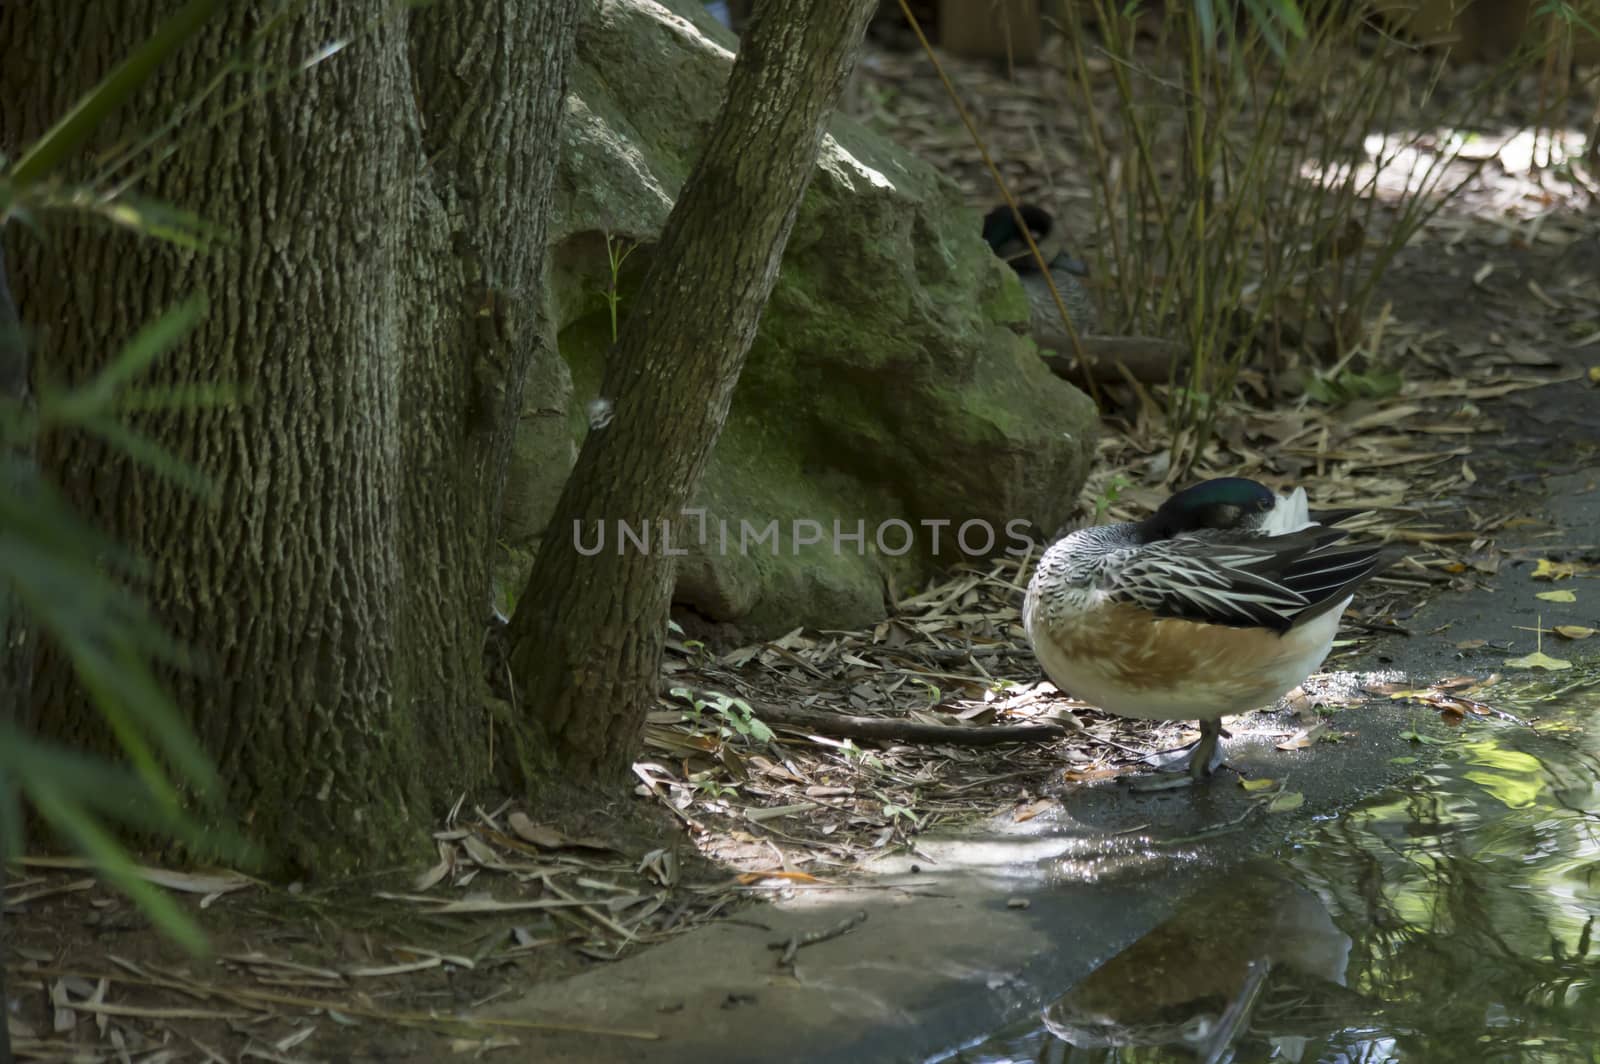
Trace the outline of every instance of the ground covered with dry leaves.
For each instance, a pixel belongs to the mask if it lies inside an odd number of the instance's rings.
[[[679,634],[670,642],[661,704],[650,718],[635,793],[603,809],[455,808],[437,829],[437,863],[324,889],[270,887],[235,874],[150,874],[183,897],[214,938],[216,958],[194,961],[167,944],[128,904],[69,861],[31,859],[6,882],[9,990],[23,1005],[9,1020],[19,1060],[249,1060],[432,1059],[537,1043],[536,1026],[459,1020],[456,1014],[719,919],[760,919],[747,903],[771,892],[830,889],[870,855],[917,848],[919,834],[1005,812],[1022,819],[1044,798],[1138,767],[1143,756],[1193,738],[1180,727],[1112,719],[1043,685],[1020,626],[1019,606],[1032,558],[975,564],[898,603],[893,615],[869,631],[795,631],[770,642],[720,646]],[[1564,390],[1593,388],[1600,359],[1600,257],[1593,204],[1579,177],[1534,168],[1515,134],[1484,141],[1492,157],[1453,204],[1431,221],[1392,266],[1364,345],[1398,380],[1384,393],[1319,403],[1247,369],[1192,477],[1225,474],[1307,486],[1315,506],[1373,508],[1354,525],[1406,547],[1404,560],[1357,599],[1330,664],[1382,661],[1386,641],[1419,637],[1408,620],[1430,595],[1484,581],[1520,557],[1495,545],[1546,472],[1593,461],[1540,435]],[[947,63],[1018,196],[1086,203],[1073,172],[1083,147],[1056,113],[1053,68],[1005,73],[989,63]],[[992,184],[922,57],[876,49],[865,69],[863,116],[944,169],[982,207],[995,202]],[[1160,389],[1110,391],[1099,464],[1084,494],[1083,517],[1137,517],[1171,490]],[[1268,724],[1290,749],[1316,742],[1323,693],[1313,684]],[[1496,646],[1461,646],[1462,671],[1486,671]],[[1019,726],[1027,741],[984,745],[978,734]],[[1472,713],[1472,699],[1439,698],[1442,709]],[[648,1040],[651,1031],[611,1031],[607,1037]]]

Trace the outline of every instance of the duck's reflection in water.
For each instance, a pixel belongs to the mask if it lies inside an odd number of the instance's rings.
[[[1336,925],[1318,895],[1282,877],[1274,866],[1263,864],[1241,870],[1225,884],[1189,898],[1170,919],[1107,962],[1043,1012],[1044,1027],[1057,1038],[1079,1049],[1168,1046],[1187,1049],[1206,1061],[1221,1060],[1245,1033],[1271,1042],[1279,1059],[1297,1060],[1307,1041],[1295,1029],[1311,1036],[1324,1032],[1330,1005],[1347,1018],[1355,996],[1344,988],[1352,942]]]

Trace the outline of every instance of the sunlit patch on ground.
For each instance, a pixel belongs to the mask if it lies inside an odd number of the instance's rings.
[[[1576,128],[1541,130],[1510,127],[1482,132],[1441,129],[1405,129],[1367,134],[1362,141],[1363,159],[1355,163],[1307,163],[1301,171],[1304,179],[1318,184],[1337,185],[1348,176],[1380,202],[1392,202],[1420,194],[1436,201],[1451,201],[1451,214],[1529,221],[1559,209],[1581,210],[1590,192],[1572,166],[1586,155],[1586,136]]]

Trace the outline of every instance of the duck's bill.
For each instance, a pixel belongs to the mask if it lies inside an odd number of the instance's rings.
[[[996,254],[1008,264],[1014,268],[1023,264],[1034,265],[1035,260],[1032,252],[1025,242],[1018,240],[1012,240],[996,248]]]

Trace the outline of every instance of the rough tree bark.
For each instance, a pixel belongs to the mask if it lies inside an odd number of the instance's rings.
[[[610,420],[596,419],[568,479],[511,625],[513,673],[565,775],[577,781],[609,782],[625,776],[656,690],[675,564],[658,540],[665,521],[679,521],[717,439],[805,189],[815,168],[826,119],[834,108],[875,5],[873,0],[761,0],[730,73],[724,106],[655,248],[651,267],[606,366],[601,392]],[[573,531],[580,526],[591,543],[597,524],[648,521],[650,550],[578,551]]]
[[[534,352],[548,203],[578,0],[458,0],[393,17],[387,6],[306,0],[288,25],[252,40],[276,5],[230,4],[101,135],[85,158],[145,129],[197,90],[218,61],[244,47],[254,64],[290,71],[338,39],[349,45],[185,144],[136,190],[199,213],[237,238],[219,251],[201,255],[83,224],[50,227],[41,241],[6,233],[23,320],[41,333],[40,368],[68,382],[80,380],[142,324],[197,289],[209,292],[212,309],[200,330],[157,367],[159,382],[232,382],[246,395],[227,410],[153,416],[140,427],[214,477],[221,496],[211,505],[139,470],[90,439],[52,438],[41,449],[41,463],[83,511],[156,565],[148,590],[159,616],[205,663],[204,671],[167,677],[228,784],[233,809],[283,873],[331,872],[414,850],[450,796],[490,776],[481,658],[489,602],[489,547],[521,383]],[[14,157],[176,6],[176,0],[0,4],[0,149]],[[39,655],[32,718],[44,735],[100,749],[106,738],[59,656]],[[250,91],[252,73],[230,76],[224,100]]]

